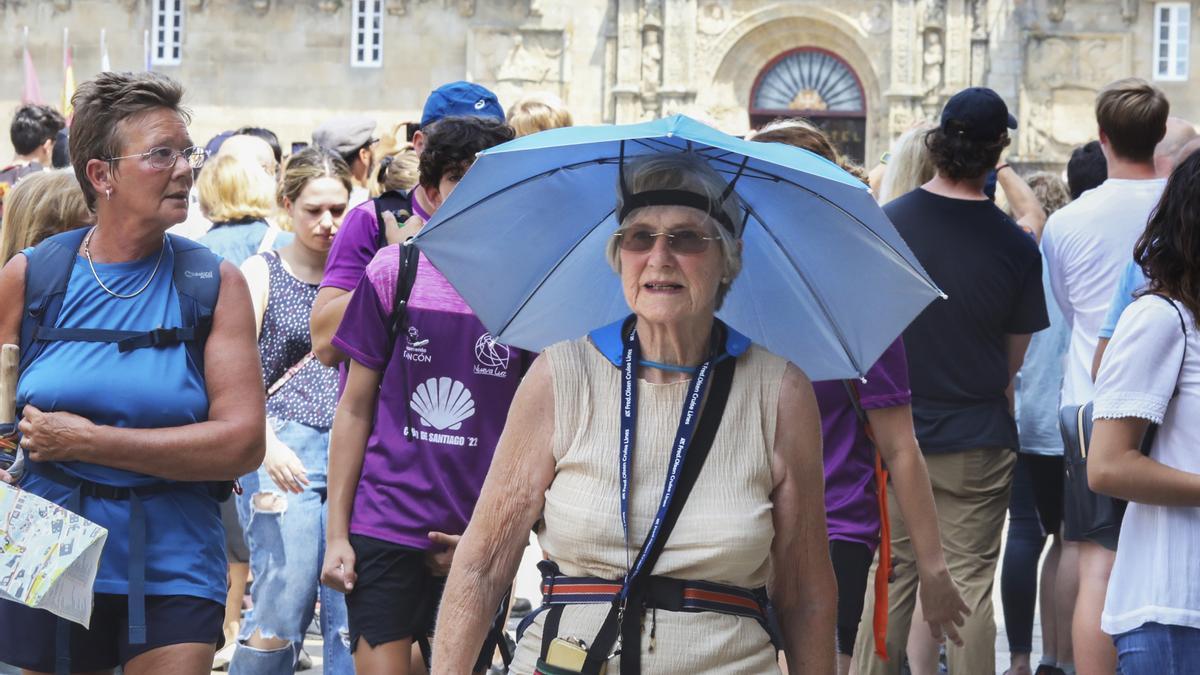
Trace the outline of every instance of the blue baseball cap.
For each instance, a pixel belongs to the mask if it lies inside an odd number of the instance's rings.
[[[999,138],[1009,129],[1017,129],[1017,120],[1009,112],[1002,98],[994,91],[985,87],[972,87],[956,93],[946,104],[941,115],[941,128],[947,132],[960,132],[973,140],[982,141],[993,141]]]
[[[483,86],[465,81],[457,81],[440,86],[429,95],[425,103],[420,123],[422,128],[445,117],[452,116],[466,116],[489,117],[505,122],[505,114],[495,94]]]

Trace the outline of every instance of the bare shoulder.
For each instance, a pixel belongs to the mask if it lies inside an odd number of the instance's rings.
[[[816,403],[811,381],[801,369],[788,361],[786,365],[782,379],[779,398],[780,423],[781,427],[786,423],[794,421],[797,412],[808,412],[809,407],[815,411]]]
[[[24,298],[27,263],[26,257],[22,254],[17,254],[0,269],[0,297],[13,299]],[[19,341],[20,324],[24,303],[9,301],[0,304],[0,342],[15,344]]]

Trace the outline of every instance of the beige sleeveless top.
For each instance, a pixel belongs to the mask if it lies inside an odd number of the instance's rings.
[[[565,575],[620,579],[645,538],[657,508],[688,383],[653,384],[639,381],[637,431],[632,466],[628,555],[624,544],[619,509],[619,443],[620,371],[584,338],[552,346],[546,350],[552,369],[555,404],[555,431],[552,443],[557,472],[548,490],[539,534],[539,544]],[[753,345],[739,360],[725,412],[703,470],[652,573],[656,575],[721,583],[747,588],[766,585],[770,569],[770,552],[773,536],[771,455],[775,433],[778,396],[787,361]],[[659,610],[646,613],[642,644],[642,671],[648,673],[777,673],[775,652],[764,629],[753,619],[709,612],[687,613]],[[563,614],[558,635],[592,641],[608,610],[608,605],[568,605]],[[512,673],[531,673],[540,651],[544,611],[524,633],[512,665]],[[656,634],[652,652],[649,634],[653,624]],[[619,656],[609,663],[610,674],[619,664]]]

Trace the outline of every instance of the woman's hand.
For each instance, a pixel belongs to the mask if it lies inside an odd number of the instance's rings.
[[[428,536],[433,543],[444,548],[440,551],[427,551],[425,555],[425,562],[426,566],[434,576],[443,577],[448,576],[456,548],[461,538],[459,535],[451,535],[439,532],[430,532]]]
[[[934,639],[940,642],[946,637],[956,645],[961,647],[964,643],[958,632],[957,628],[964,625],[965,617],[971,613],[948,570],[944,565],[934,573],[920,575],[919,588],[920,599],[925,620]]]
[[[15,481],[11,474],[4,470],[0,468],[0,481],[9,484],[15,484]]]
[[[342,538],[327,541],[325,556],[321,572],[321,584],[344,594],[353,591],[357,576],[354,569],[356,558],[355,553],[348,539]]]
[[[302,493],[309,484],[306,469],[294,451],[276,438],[274,434],[268,434],[267,446],[263,466],[272,480],[281,491],[297,494]]]
[[[91,439],[92,431],[96,426],[89,419],[67,412],[56,412],[46,413],[31,405],[26,405],[22,412],[22,419],[18,426],[21,437],[20,444],[31,461],[70,461],[76,458],[74,453],[84,447]]]

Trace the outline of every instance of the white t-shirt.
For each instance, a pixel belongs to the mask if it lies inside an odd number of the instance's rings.
[[[1200,473],[1200,354],[1200,339],[1193,316],[1180,305],[1187,331],[1186,346],[1179,313],[1160,297],[1146,296],[1138,299],[1123,312],[1097,375],[1094,418],[1141,418],[1160,424],[1149,455],[1153,460],[1182,471]],[[1131,502],[1122,522],[1116,559],[1109,582],[1100,626],[1107,634],[1118,635],[1150,622],[1200,628],[1200,574],[1197,565],[1200,560],[1200,508],[1158,506]]]
[[[1110,179],[1052,215],[1047,222],[1041,243],[1054,296],[1071,330],[1070,343],[1064,373],[1061,405],[1080,405],[1094,398],[1090,373],[1099,332],[1121,273],[1132,258],[1133,248],[1165,186],[1165,179],[1138,180]]]

